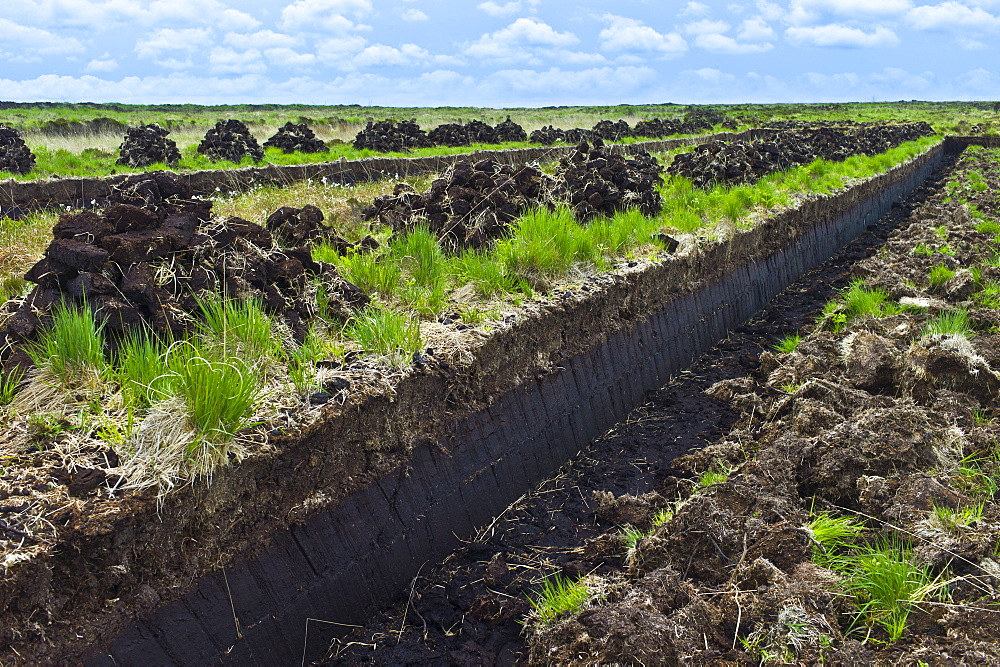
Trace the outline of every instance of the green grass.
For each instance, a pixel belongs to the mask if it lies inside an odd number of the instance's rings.
[[[263,379],[259,358],[228,355],[217,346],[200,341],[181,341],[170,347],[167,357],[171,375],[166,379],[171,391],[184,399],[186,411],[197,434],[196,440],[188,445],[188,454],[193,454],[202,445],[211,445],[205,453],[210,457],[223,456],[216,464],[221,465],[228,463],[222,454],[225,450],[214,447],[231,441],[237,432],[252,425],[250,418],[262,395]]]
[[[899,641],[906,629],[909,616],[914,607],[935,591],[935,581],[928,568],[915,565],[911,547],[899,538],[883,538],[859,550],[846,566],[847,590],[855,596],[859,611],[857,622],[863,620],[867,623],[878,625],[885,629],[892,643]]]
[[[952,278],[954,277],[956,272],[952,269],[944,265],[936,265],[928,272],[928,281],[931,289],[939,289]]]
[[[955,310],[943,312],[926,322],[922,330],[922,335],[950,335],[967,336],[974,332],[969,321],[966,309],[955,309]]]
[[[869,318],[877,318],[901,312],[902,308],[898,304],[888,301],[888,294],[883,290],[876,288],[866,288],[863,279],[854,279],[845,290],[841,291],[839,298],[826,303],[823,310],[817,319],[818,324],[831,328],[835,331],[840,331],[849,323],[857,320]]]
[[[974,524],[983,519],[985,510],[985,502],[982,501],[957,508],[934,505],[932,511],[934,516],[941,525],[951,532],[960,532],[970,527]]]
[[[1000,467],[998,459],[998,454],[995,450],[991,456],[980,453],[965,457],[959,464],[954,480],[957,487],[975,497],[992,500],[1000,490]]]
[[[536,614],[541,625],[549,625],[561,617],[578,611],[591,594],[584,580],[573,581],[558,574],[553,574],[544,580],[541,588],[534,597],[527,597]]]
[[[37,367],[47,369],[65,385],[72,385],[82,380],[87,371],[93,371],[99,374],[105,369],[104,346],[105,340],[103,326],[97,324],[91,310],[85,305],[80,308],[60,303],[55,306],[52,311],[53,322],[50,328],[42,332],[37,342],[28,347],[28,352]]]
[[[784,353],[790,353],[794,351],[803,340],[802,336],[797,333],[793,334],[788,334],[782,337],[773,347],[774,350]]]
[[[729,476],[732,472],[732,468],[725,464],[720,464],[716,467],[708,470],[702,473],[696,481],[696,491],[701,490],[716,484],[722,484],[728,481]]]
[[[280,357],[281,344],[276,335],[273,321],[264,311],[260,302],[255,299],[238,300],[220,297],[215,297],[199,301],[202,317],[199,327],[200,333],[207,339],[221,346],[226,356],[263,361]]]
[[[111,370],[111,376],[120,384],[124,405],[129,408],[147,408],[156,401],[164,398],[167,394],[170,370],[166,358],[167,348],[161,341],[146,331],[127,336],[118,351],[116,361]]]
[[[344,327],[343,333],[345,337],[356,341],[365,352],[385,359],[399,366],[408,365],[414,354],[422,348],[419,325],[416,321],[406,315],[377,304],[371,304],[351,319]]]
[[[807,527],[814,542],[813,549],[813,562],[825,567],[832,568],[841,563],[843,557],[846,552],[857,547],[864,528],[862,524],[848,517],[839,517],[826,512],[822,512],[813,517]]]
[[[7,405],[12,402],[20,386],[24,379],[24,371],[19,369],[15,369],[5,374],[0,373],[0,405]]]

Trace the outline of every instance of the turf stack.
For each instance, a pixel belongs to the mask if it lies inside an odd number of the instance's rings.
[[[220,121],[211,129],[207,133],[197,149],[198,153],[204,154],[213,161],[224,160],[239,162],[247,155],[255,161],[263,160],[264,152],[245,124],[238,120],[230,119],[225,121]]]
[[[395,123],[390,120],[369,123],[357,134],[353,145],[356,150],[370,149],[378,152],[408,152],[414,148],[430,147],[434,145],[425,132],[413,121],[402,121]]]
[[[535,166],[514,167],[487,160],[474,163],[462,160],[433,181],[429,190],[419,195],[407,184],[397,184],[393,194],[379,197],[361,213],[366,220],[377,219],[397,232],[407,232],[422,220],[452,250],[484,247],[505,234],[510,223],[529,208],[545,203],[551,179]]]
[[[353,307],[364,305],[368,300],[361,290],[341,279],[332,265],[313,262],[308,247],[278,248],[269,230],[240,218],[210,219],[212,202],[193,198],[182,180],[164,172],[134,176],[119,187],[113,203],[102,213],[90,211],[63,215],[52,231],[54,237],[43,257],[24,277],[37,286],[22,302],[9,302],[3,330],[9,346],[33,339],[39,330],[48,325],[50,308],[61,300],[88,304],[113,340],[138,329],[149,329],[165,335],[180,336],[192,328],[200,312],[199,300],[219,294],[238,299],[259,299],[268,312],[283,319],[300,342],[306,334],[305,322],[315,313],[315,283],[322,283],[331,299],[329,310],[346,318]],[[301,208],[292,217],[302,222]]]
[[[561,159],[553,195],[554,201],[569,204],[578,220],[586,221],[598,215],[613,215],[617,212],[632,208],[636,208],[646,215],[655,215],[662,207],[662,198],[655,186],[663,181],[660,174],[663,170],[655,158],[643,151],[630,156],[607,151],[602,140],[596,139],[591,147],[586,141],[579,144],[573,154]]]
[[[25,144],[18,131],[0,123],[0,171],[18,174],[27,174],[35,167],[35,156]]]
[[[174,167],[179,161],[181,156],[175,142],[168,138],[169,131],[155,123],[151,123],[128,129],[119,150],[120,156],[116,163],[137,168],[145,167],[159,163]]]
[[[315,153],[327,151],[325,143],[316,137],[313,131],[304,123],[294,124],[296,123],[288,122],[279,128],[275,134],[264,143],[264,148],[271,147],[277,148],[286,153],[300,152],[305,153]]]

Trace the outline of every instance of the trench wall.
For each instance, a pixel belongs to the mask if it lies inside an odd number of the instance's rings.
[[[442,558],[525,492],[644,401],[645,392],[658,388],[808,270],[823,262],[927,178],[943,159],[945,148],[942,144],[887,173],[834,196],[809,201],[717,246],[621,277],[605,296],[622,301],[623,324],[604,339],[551,365],[549,370],[501,395],[486,408],[461,417],[446,427],[438,441],[416,446],[408,463],[337,505],[275,536],[262,556],[203,577],[193,592],[135,624],[87,662],[92,665],[153,664],[289,664],[320,657],[333,636],[343,634],[344,625],[364,623],[371,614],[400,598],[419,569]],[[648,304],[640,294],[657,294]]]
[[[217,192],[242,192],[260,185],[286,185],[296,181],[311,179],[343,184],[440,172],[462,159],[482,160],[491,159],[504,163],[517,165],[536,161],[555,160],[571,152],[573,146],[537,147],[491,151],[479,151],[463,154],[409,158],[372,158],[350,161],[346,160],[302,165],[272,165],[225,170],[205,170],[180,173],[197,196],[209,196]],[[0,180],[0,214],[13,211],[20,212],[58,205],[64,206],[85,207],[99,204],[107,200],[114,185],[123,181],[131,174],[96,178],[67,178],[31,181]],[[754,136],[754,129],[741,133],[724,132],[694,137],[641,142],[633,144],[608,145],[623,152],[642,150],[657,152],[669,151],[684,146],[719,140],[729,141]]]

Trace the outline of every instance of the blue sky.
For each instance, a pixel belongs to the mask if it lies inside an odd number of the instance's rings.
[[[922,5],[921,0],[755,0],[660,2],[612,2],[592,0],[495,0],[463,2],[428,0],[5,0],[0,13],[0,100],[153,103],[280,103],[430,106],[470,105],[491,107],[670,102],[674,103],[1000,99],[1000,0],[949,0]]]

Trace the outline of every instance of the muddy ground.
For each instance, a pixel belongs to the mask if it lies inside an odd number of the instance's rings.
[[[988,453],[1000,432],[994,424],[1000,351],[994,332],[1000,316],[970,298],[997,269],[983,267],[971,285],[967,271],[991,254],[994,241],[959,198],[996,213],[997,167],[978,155],[960,164],[961,180],[974,168],[985,174],[991,188],[948,194],[951,163],[834,258],[787,289],[766,308],[604,436],[590,444],[555,477],[540,485],[444,562],[424,567],[401,603],[332,645],[324,664],[553,664],[623,662],[642,664],[755,664],[789,662],[804,664],[998,664],[997,578],[989,576],[998,538],[997,510],[992,497],[979,497],[982,517],[951,533],[931,521],[935,505],[960,509],[977,501],[958,475],[958,460]],[[945,585],[912,611],[902,640],[889,643],[884,627],[859,617],[856,603],[835,573],[812,563],[815,543],[806,525],[821,511],[863,523],[867,540],[890,536],[915,542],[914,557]],[[581,611],[541,625],[529,605],[545,577],[555,573],[574,579],[585,575],[592,595]],[[842,306],[823,311],[859,275],[887,291],[891,303],[906,297],[930,305],[879,318],[850,318]],[[976,329],[965,344],[920,335],[920,328],[938,312],[965,306]],[[779,353],[771,348],[782,336],[797,332],[805,338],[794,353]],[[943,286],[928,283],[928,270],[942,262],[957,272]],[[643,531],[630,549],[623,526]],[[721,472],[720,481],[698,484],[705,471]],[[668,518],[653,529],[654,516],[666,510]],[[921,242],[932,254],[913,253]]]

